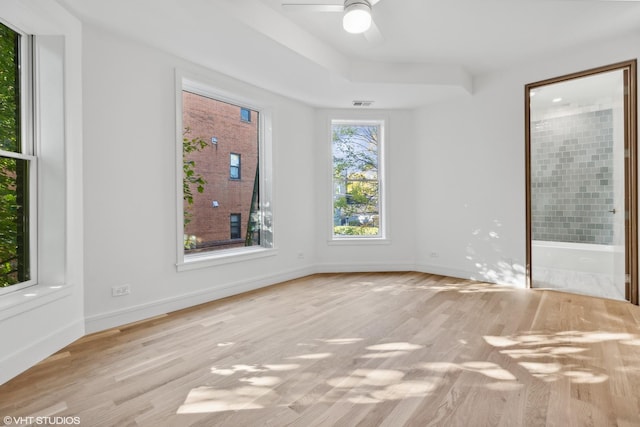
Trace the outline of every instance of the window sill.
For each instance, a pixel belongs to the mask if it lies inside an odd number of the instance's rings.
[[[277,255],[277,250],[272,248],[254,248],[250,249],[242,248],[241,249],[224,251],[223,253],[210,253],[194,255],[189,255],[184,257],[184,261],[175,265],[178,271],[186,271],[203,268],[251,260],[273,256]]]
[[[387,238],[370,238],[354,237],[352,238],[336,238],[328,240],[327,243],[329,245],[334,245],[338,246],[345,245],[361,245],[365,246],[372,245],[391,245],[391,240]]]
[[[15,291],[0,296],[0,320],[6,319],[29,311],[43,305],[48,304],[56,300],[70,295],[72,291],[72,286],[68,285],[51,285],[38,284]]]

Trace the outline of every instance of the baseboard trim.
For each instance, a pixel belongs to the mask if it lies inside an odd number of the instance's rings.
[[[316,273],[316,269],[312,267],[289,270],[274,275],[257,277],[227,284],[215,288],[202,290],[133,306],[124,309],[111,311],[85,317],[85,329],[87,334],[96,332],[138,321],[219,299],[247,292],[290,280]]]
[[[478,280],[473,278],[478,275],[468,271],[450,268],[442,266],[426,264],[420,264],[415,266],[415,271],[425,273],[433,274],[455,278]]]
[[[37,341],[30,344],[0,359],[0,365],[2,368],[0,371],[0,384],[3,384],[23,372],[35,365],[84,335],[84,326],[82,320],[78,320],[41,338]]]
[[[393,272],[416,271],[416,265],[413,263],[396,263],[392,264],[370,263],[328,263],[324,264],[315,264],[315,273],[346,273],[355,272],[353,273],[362,272]]]
[[[491,272],[492,274],[475,271],[469,271],[449,268],[442,266],[426,264],[415,265],[416,271],[426,273],[436,274],[454,278],[458,278],[499,285],[520,288],[525,288],[524,274],[519,278],[520,273],[514,270],[506,270],[502,272]]]

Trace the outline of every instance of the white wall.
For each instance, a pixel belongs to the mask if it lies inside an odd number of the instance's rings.
[[[418,238],[417,264],[421,270],[461,277],[524,286],[525,245],[524,98],[524,84],[639,57],[640,52],[639,35],[631,35],[627,38],[600,42],[555,57],[551,57],[479,77],[474,80],[474,95],[467,98],[424,108],[416,112],[417,133],[415,170],[417,179],[421,186],[420,196],[417,202],[417,211],[424,215]]]
[[[37,105],[40,135],[36,142],[41,145],[39,166],[40,178],[38,183],[39,193],[39,276],[37,285],[0,296],[0,340],[4,350],[0,356],[0,384],[1,384],[84,334],[83,297],[83,245],[82,154],[82,118],[81,23],[52,0],[5,0],[0,3],[0,19],[26,33],[41,36],[36,55],[38,64],[35,81],[43,85],[38,92],[41,101]]]
[[[315,182],[312,168],[314,115],[313,109],[209,70],[202,69],[157,49],[134,42],[85,24],[83,38],[84,42],[85,238],[85,315],[89,332],[133,321],[311,273],[314,254],[314,225],[316,220],[311,189]],[[181,272],[176,271],[176,136],[175,67],[205,76],[225,91],[245,98],[258,99],[273,112],[273,186],[276,256]],[[111,297],[111,287],[123,284],[130,284],[132,294],[122,297]]]
[[[411,110],[319,110],[316,115],[315,176],[316,209],[317,217],[315,237],[316,243],[316,257],[315,262],[317,270],[322,272],[415,270],[415,234],[418,226],[416,219],[421,215],[415,209],[416,191],[421,191],[412,169],[413,163],[413,153],[415,148],[414,115]],[[360,119],[385,120],[386,136],[384,143],[384,155],[385,177],[383,183],[386,202],[385,218],[387,240],[383,242],[350,242],[346,241],[332,242],[331,237],[333,224],[332,201],[332,175],[330,123],[332,119]]]

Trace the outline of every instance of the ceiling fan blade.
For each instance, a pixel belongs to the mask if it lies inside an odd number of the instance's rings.
[[[286,4],[282,4],[283,9],[294,11],[315,12],[340,12],[344,11],[344,5],[317,4],[295,4],[290,3]]]
[[[364,35],[368,42],[375,44],[379,44],[383,42],[385,40],[384,39],[381,32],[378,27],[375,23],[375,21],[372,21],[371,26],[368,30],[364,32]]]

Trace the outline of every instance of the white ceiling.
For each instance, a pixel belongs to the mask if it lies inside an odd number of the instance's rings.
[[[81,19],[135,39],[253,84],[322,107],[351,107],[351,100],[372,100],[374,108],[408,108],[430,103],[446,97],[459,96],[472,92],[472,76],[518,63],[627,33],[640,31],[640,1],[560,0],[382,0],[373,7],[373,17],[384,38],[380,43],[370,43],[364,36],[348,34],[341,27],[341,14],[285,10],[279,0],[57,0]],[[342,0],[283,0],[289,3],[300,2],[336,4]]]

